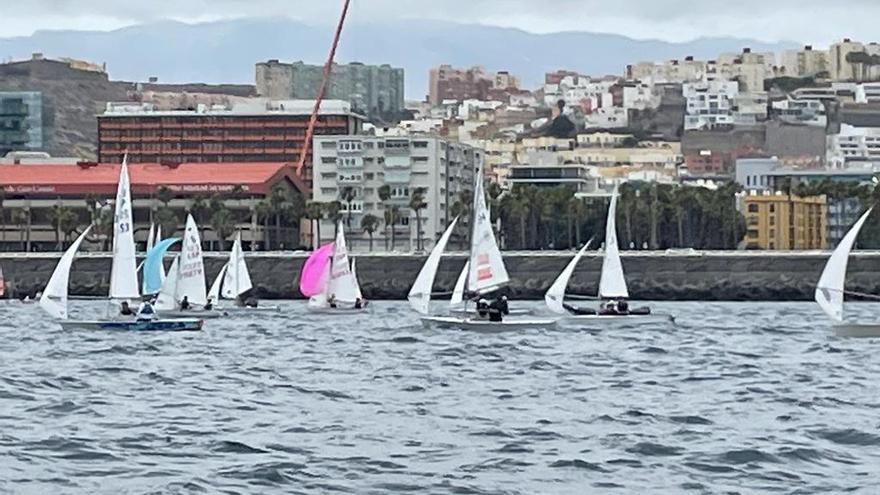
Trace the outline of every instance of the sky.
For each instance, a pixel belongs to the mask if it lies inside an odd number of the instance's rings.
[[[385,20],[444,20],[519,28],[530,32],[587,31],[620,34],[639,39],[655,38],[670,41],[685,41],[704,36],[731,36],[769,41],[790,41],[825,45],[845,37],[868,41],[877,39],[876,19],[880,18],[880,0],[740,0],[735,2],[714,0],[353,0],[350,22],[371,22]],[[285,16],[313,23],[333,23],[338,16],[342,0],[0,0],[0,14],[3,18],[2,37],[29,35],[36,29],[108,30],[157,20],[170,19],[187,22],[200,22],[247,17]]]

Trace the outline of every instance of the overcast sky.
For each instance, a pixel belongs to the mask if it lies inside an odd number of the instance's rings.
[[[732,36],[754,38],[765,41],[795,41],[823,45],[846,36],[866,41],[880,39],[880,31],[876,27],[880,12],[880,0],[742,0],[736,1],[696,0],[353,0],[350,22],[366,22],[385,19],[431,19],[467,22],[520,28],[532,32],[550,32],[570,30],[616,33],[636,38],[656,38],[672,41],[683,41],[702,36]],[[342,2],[338,0],[0,0],[1,36],[27,35],[38,29],[107,30],[144,22],[170,18],[187,22],[194,22],[253,16],[286,16],[316,23],[334,22]]]

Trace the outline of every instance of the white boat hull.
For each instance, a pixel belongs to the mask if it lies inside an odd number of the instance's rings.
[[[215,319],[220,318],[226,315],[225,311],[221,310],[169,310],[167,311],[157,311],[158,316],[165,319],[181,318],[190,319]]]
[[[465,309],[461,308],[451,309],[449,310],[449,314],[453,316],[461,317],[465,317],[476,316],[477,312],[475,307]],[[510,309],[508,316],[521,316],[530,315],[533,311],[526,309]]]
[[[203,320],[191,318],[175,319],[133,320],[82,321],[72,320],[63,320],[59,322],[63,330],[91,330],[114,331],[198,331],[202,329],[203,324]]]
[[[880,323],[875,323],[871,324],[847,324],[835,325],[833,328],[834,335],[839,337],[856,338],[873,338],[880,337]]]
[[[357,314],[364,313],[369,311],[369,305],[363,308],[343,307],[332,308],[328,307],[324,307],[308,306],[308,311],[313,313],[320,314]]]
[[[427,316],[421,318],[422,323],[425,327],[432,328],[444,328],[465,330],[488,333],[495,333],[520,330],[556,328],[558,320],[552,319],[506,319],[500,322],[495,322],[484,319],[463,318],[448,316]]]

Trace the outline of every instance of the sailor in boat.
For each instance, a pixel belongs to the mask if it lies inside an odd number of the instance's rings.
[[[213,306],[212,298],[208,297],[206,303],[204,307],[205,310],[208,311],[212,310]]]
[[[368,303],[360,298],[357,298],[354,305],[354,309],[361,309],[365,308]]]
[[[486,318],[489,313],[489,302],[484,298],[482,298],[477,301],[476,306],[477,313],[480,318]]]
[[[188,300],[188,296],[184,296],[180,303],[180,310],[186,311],[191,309],[191,306]]]
[[[121,304],[120,314],[123,316],[131,316],[135,315],[135,313],[131,308],[128,301],[123,301]]]
[[[565,303],[563,303],[563,308],[571,314],[579,316],[583,316],[596,315],[596,311],[592,309],[588,308],[584,308],[578,307]]]
[[[253,295],[250,295],[245,301],[244,306],[250,308],[257,308],[259,303],[257,297]]]
[[[503,295],[496,303],[498,308],[502,315],[509,315],[510,313],[507,295]]]
[[[155,317],[155,312],[151,304],[147,300],[140,305],[138,310],[136,319],[139,321],[152,321]]]
[[[337,308],[337,305],[336,298],[335,294],[331,294],[329,298],[328,299],[328,304],[330,308]]]

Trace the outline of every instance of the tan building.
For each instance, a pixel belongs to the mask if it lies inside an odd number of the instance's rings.
[[[747,229],[745,240],[747,249],[779,250],[798,250],[825,249],[827,242],[827,201],[825,196],[798,197],[781,193],[772,194],[768,192],[758,193],[754,192],[741,196],[742,211],[746,219]]]

